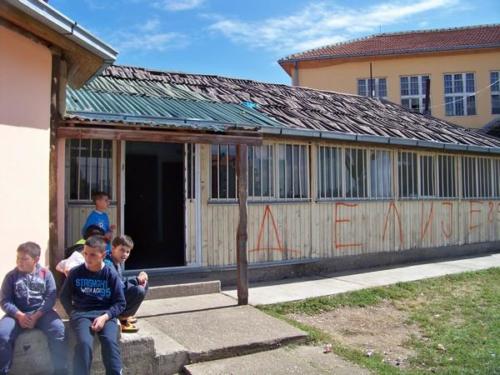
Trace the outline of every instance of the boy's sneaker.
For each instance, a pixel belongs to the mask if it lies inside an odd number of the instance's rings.
[[[129,323],[133,323],[131,324],[137,323],[138,319],[134,316],[132,316],[127,319]]]
[[[120,321],[121,325],[121,332],[124,333],[134,333],[138,332],[139,328],[134,324],[131,323],[127,320],[122,320]]]

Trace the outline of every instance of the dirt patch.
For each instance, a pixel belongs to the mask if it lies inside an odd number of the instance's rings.
[[[407,367],[408,359],[416,353],[404,345],[413,337],[421,338],[421,334],[416,325],[407,324],[407,314],[395,308],[391,303],[386,301],[378,305],[362,308],[345,307],[311,316],[302,314],[293,314],[288,317],[305,324],[310,325],[327,333],[343,344],[363,351],[368,355],[375,353],[382,355],[386,361],[399,367]]]

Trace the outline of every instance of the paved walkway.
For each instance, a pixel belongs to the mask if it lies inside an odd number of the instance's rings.
[[[252,284],[249,290],[249,303],[254,306],[286,302],[342,293],[361,289],[424,279],[469,271],[473,271],[496,267],[500,267],[500,253],[456,260],[440,261],[429,263],[355,273],[346,274],[346,273],[296,279],[289,279],[271,283],[260,283]],[[227,295],[237,299],[237,293],[235,289],[222,291]]]

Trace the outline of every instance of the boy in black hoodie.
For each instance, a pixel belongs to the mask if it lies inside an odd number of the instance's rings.
[[[67,313],[70,317],[70,325],[75,334],[77,343],[74,356],[73,369],[75,375],[89,375],[92,359],[93,339],[96,332],[101,342],[103,360],[107,375],[116,374],[121,374],[122,368],[121,356],[118,341],[118,332],[119,328],[116,318],[121,314],[125,307],[125,300],[123,292],[123,284],[115,270],[103,263],[106,253],[106,243],[103,236],[92,236],[87,239],[82,253],[85,259],[85,263],[72,269],[62,288],[60,299]]]

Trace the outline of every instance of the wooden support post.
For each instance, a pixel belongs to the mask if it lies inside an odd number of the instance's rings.
[[[237,168],[238,188],[239,218],[237,234],[237,283],[238,305],[248,305],[248,273],[247,250],[247,241],[248,237],[247,228],[247,197],[248,193],[247,178],[247,160],[248,146],[244,144],[239,144],[237,147]]]
[[[62,254],[59,254],[58,231],[58,213],[57,190],[57,173],[58,169],[57,160],[57,141],[56,132],[60,117],[59,110],[59,103],[61,68],[61,59],[59,54],[53,52],[52,57],[51,97],[50,108],[50,145],[49,168],[49,242],[48,246],[49,254],[49,264],[51,269],[54,270],[57,263],[60,259]]]

